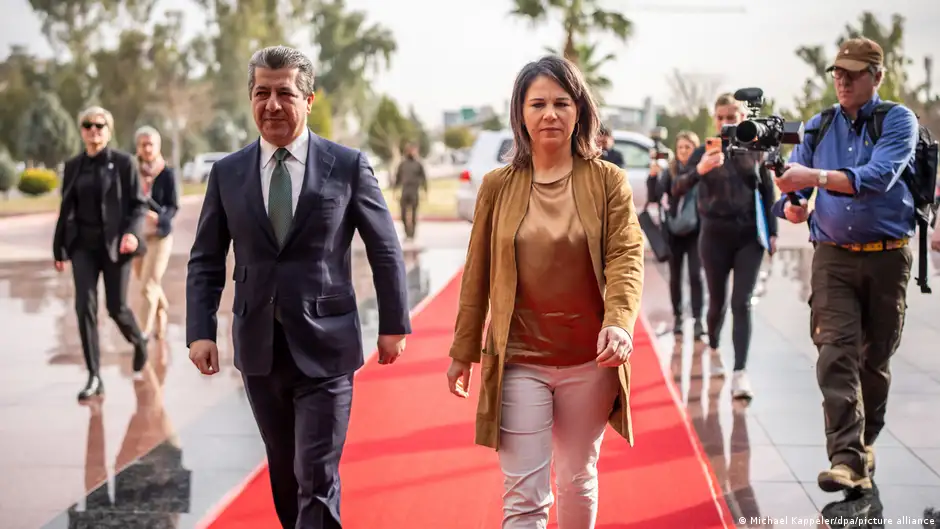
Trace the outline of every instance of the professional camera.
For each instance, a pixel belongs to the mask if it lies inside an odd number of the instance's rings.
[[[786,168],[780,152],[782,145],[796,145],[802,143],[804,134],[804,125],[802,121],[785,121],[782,117],[775,115],[761,117],[760,112],[763,105],[763,91],[759,88],[742,88],[734,93],[734,98],[747,104],[748,119],[736,125],[724,125],[720,134],[723,146],[731,157],[744,152],[757,152],[765,154],[764,165],[778,176],[782,175]],[[787,194],[792,204],[799,205],[799,198],[793,194]]]

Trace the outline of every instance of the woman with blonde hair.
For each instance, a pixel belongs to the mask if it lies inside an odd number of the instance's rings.
[[[693,332],[694,339],[699,340],[706,333],[702,321],[702,312],[704,295],[702,280],[701,263],[698,249],[699,223],[696,200],[698,186],[693,186],[684,193],[675,193],[672,186],[680,173],[686,171],[686,165],[692,153],[700,144],[699,137],[694,132],[683,130],[676,135],[675,156],[664,170],[656,163],[651,164],[650,178],[654,180],[649,188],[655,190],[655,194],[650,196],[650,202],[660,203],[666,194],[666,206],[665,225],[671,251],[669,260],[670,292],[674,315],[674,334],[678,337],[683,335],[683,315],[682,274],[684,261],[688,261],[688,269],[691,311],[694,319]]]
[[[71,261],[75,288],[75,305],[82,345],[89,376],[87,384],[78,395],[79,402],[103,394],[103,385],[100,375],[100,352],[97,313],[99,276],[103,278],[107,311],[126,340],[134,346],[133,369],[138,375],[147,361],[147,342],[126,302],[132,258],[146,252],[141,229],[148,203],[141,192],[138,171],[132,155],[108,147],[113,134],[113,118],[110,112],[100,107],[90,107],[78,116],[85,151],[65,162],[60,210],[54,233],[53,249],[56,271],[64,272],[66,262]]]
[[[643,241],[630,186],[623,170],[600,159],[595,140],[599,126],[597,107],[578,69],[564,58],[546,57],[523,67],[516,80],[511,103],[511,124],[515,140],[509,165],[486,174],[479,190],[464,273],[448,378],[451,393],[468,398],[472,363],[481,363],[482,373],[475,443],[497,450],[504,477],[503,529],[545,528],[553,498],[550,477],[553,462],[556,473],[559,529],[593,529],[597,513],[597,460],[607,422],[632,445],[629,404],[630,356],[643,282]],[[483,330],[489,312],[490,320],[484,347]]]
[[[699,248],[709,294],[709,300],[706,318],[712,376],[725,376],[725,369],[718,349],[720,336],[728,306],[728,283],[731,278],[730,308],[732,315],[732,340],[734,355],[731,393],[734,398],[752,399],[753,391],[746,371],[751,335],[751,301],[765,252],[774,253],[776,245],[777,219],[770,211],[775,198],[774,181],[757,154],[747,153],[727,156],[718,138],[695,150],[673,186],[673,194],[680,195],[698,187],[696,200],[701,221]],[[725,125],[737,125],[746,117],[740,103],[730,94],[721,94],[714,104],[714,129],[720,131]]]

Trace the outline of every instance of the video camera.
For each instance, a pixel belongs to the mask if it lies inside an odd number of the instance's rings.
[[[804,134],[804,125],[802,121],[785,121],[782,117],[775,115],[761,117],[760,112],[763,105],[763,91],[759,88],[742,88],[734,93],[734,99],[746,103],[748,118],[737,125],[724,125],[720,134],[723,146],[730,157],[747,152],[765,153],[763,165],[773,171],[779,177],[785,170],[785,165],[780,152],[782,145],[796,145],[802,143]],[[791,193],[787,197],[795,205],[800,205],[799,197]]]
[[[661,160],[669,160],[670,156],[670,151],[663,141],[667,139],[668,131],[665,127],[655,127],[650,133],[650,137],[653,141],[654,145],[650,151],[651,163]]]

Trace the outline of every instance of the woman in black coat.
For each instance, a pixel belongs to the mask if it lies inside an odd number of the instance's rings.
[[[126,302],[132,258],[146,251],[140,234],[143,220],[148,208],[146,200],[141,192],[136,163],[131,155],[107,147],[113,133],[113,117],[106,109],[94,106],[82,112],[78,118],[85,148],[82,153],[66,162],[63,174],[62,201],[54,234],[53,249],[56,271],[64,271],[66,262],[71,261],[76,295],[75,304],[84,355],[89,374],[87,384],[77,397],[81,402],[104,392],[100,374],[100,349],[97,322],[98,303],[97,288],[99,277],[104,277],[107,310],[126,340],[134,346],[133,369],[136,375],[141,371],[147,361],[147,342]]]
[[[661,202],[665,194],[668,206],[666,221],[671,252],[669,261],[670,291],[674,315],[674,333],[677,337],[683,334],[683,311],[682,274],[684,263],[688,261],[688,269],[691,311],[694,320],[693,329],[693,336],[697,341],[706,333],[702,322],[703,294],[702,272],[698,246],[699,233],[698,218],[694,193],[674,193],[673,186],[678,176],[687,169],[686,165],[692,153],[700,144],[699,136],[690,131],[682,131],[677,134],[674,159],[663,169],[656,163],[651,165],[650,177],[653,181],[653,185],[648,187],[656,190],[650,202]]]

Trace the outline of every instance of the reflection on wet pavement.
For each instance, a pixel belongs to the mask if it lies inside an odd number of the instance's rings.
[[[908,294],[908,309],[902,345],[892,360],[892,383],[886,427],[875,446],[878,460],[875,495],[849,498],[820,491],[816,483],[817,473],[828,466],[821,399],[815,376],[816,350],[809,337],[809,283],[812,248],[783,249],[766,265],[766,276],[753,308],[753,335],[748,370],[756,394],[749,407],[730,398],[730,380],[707,377],[709,362],[702,343],[693,342],[687,331],[685,339],[677,342],[671,333],[672,317],[665,266],[648,260],[643,302],[645,313],[657,333],[662,364],[676,384],[716,476],[726,502],[738,527],[791,527],[820,526],[821,516],[833,518],[830,527],[881,527],[877,524],[843,525],[836,523],[858,518],[845,513],[868,513],[868,519],[883,518],[887,527],[936,527],[940,500],[940,428],[940,352],[936,344],[940,342],[940,297],[921,294],[913,281]],[[723,328],[721,354],[726,365],[732,365],[730,323]]]
[[[141,381],[131,379],[131,349],[108,318],[101,319],[102,373],[108,393],[104,399],[81,407],[74,400],[86,377],[74,313],[71,274],[56,274],[46,262],[0,263],[0,476],[0,526],[5,529],[64,528],[191,528],[231,489],[264,459],[264,451],[243,392],[240,376],[232,365],[231,328],[232,287],[225,289],[219,314],[221,374],[205,378],[191,366],[185,346],[185,280],[187,255],[178,253],[172,256],[163,284],[171,306],[166,341],[150,343],[150,362]],[[445,284],[462,265],[465,250],[409,247],[405,251],[410,302],[413,306]],[[371,271],[363,251],[354,249],[353,263],[365,348],[371,353],[377,337],[377,313]],[[129,304],[136,307],[138,289],[132,281]]]

